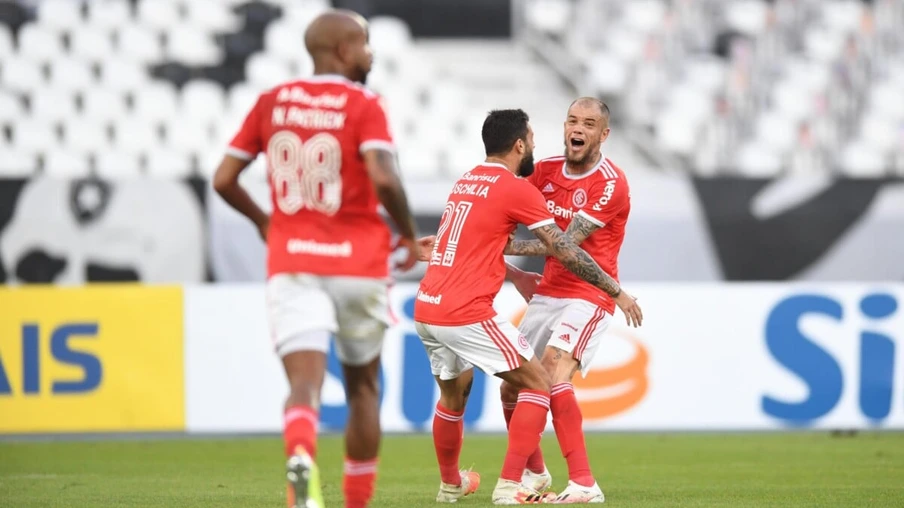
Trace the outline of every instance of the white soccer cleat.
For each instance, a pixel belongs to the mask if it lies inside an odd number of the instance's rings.
[[[480,477],[478,473],[471,471],[460,471],[461,481],[461,485],[454,485],[441,482],[440,489],[435,500],[440,503],[455,503],[461,498],[469,495],[475,492],[478,488],[480,484]]]
[[[500,477],[492,495],[492,501],[494,505],[511,505],[534,504],[547,503],[547,497],[530,488],[526,487],[519,482],[502,479]]]
[[[570,480],[567,487],[551,502],[554,504],[597,504],[605,502],[605,497],[599,485],[595,482],[593,486],[587,487],[578,484]]]
[[[521,482],[524,486],[534,490],[540,493],[547,491],[552,486],[552,477],[548,469],[544,466],[544,471],[540,473],[535,473],[526,468],[524,471]]]

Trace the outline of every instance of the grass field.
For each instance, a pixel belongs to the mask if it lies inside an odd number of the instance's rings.
[[[627,507],[904,507],[904,434],[892,433],[837,437],[813,433],[686,435],[609,434],[587,436],[592,464],[607,497],[607,505]],[[188,440],[45,442],[0,442],[0,507],[21,508],[203,507],[220,508],[283,507],[281,442],[273,437],[227,440]],[[433,507],[439,479],[429,435],[387,437],[384,443],[377,495],[372,507]],[[462,501],[461,506],[490,506],[489,497],[497,477],[505,449],[504,436],[466,436],[461,465],[481,472],[483,483],[477,494]],[[320,459],[328,508],[341,508],[342,443],[332,435],[321,439]],[[568,477],[554,438],[547,436],[543,444],[557,490],[563,487]]]

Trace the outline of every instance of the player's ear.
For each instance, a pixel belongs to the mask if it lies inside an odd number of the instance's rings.
[[[600,138],[600,143],[603,143],[608,137],[610,133],[610,128],[607,126],[602,130]]]

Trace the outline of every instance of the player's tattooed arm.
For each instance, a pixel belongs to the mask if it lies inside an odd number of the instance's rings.
[[[416,230],[413,217],[411,213],[407,197],[398,172],[395,155],[387,150],[378,149],[366,150],[363,155],[368,174],[372,182],[379,200],[399,229],[399,234],[404,238],[414,240]]]
[[[532,231],[547,248],[552,255],[559,259],[566,268],[582,279],[592,284],[614,298],[621,294],[621,289],[617,281],[601,269],[591,256],[581,249],[575,241],[554,224],[537,228]]]
[[[553,255],[542,241],[536,240],[513,240],[508,243],[503,254],[509,255],[522,256],[546,256]],[[573,240],[575,244],[579,245],[596,230],[600,227],[579,215],[575,215],[564,234]]]

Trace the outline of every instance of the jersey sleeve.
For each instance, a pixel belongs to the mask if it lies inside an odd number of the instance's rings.
[[[361,121],[359,144],[359,149],[361,153],[373,149],[382,149],[391,151],[395,151],[395,147],[393,139],[390,132],[388,120],[383,104],[383,100],[377,96],[367,98],[364,108]]]
[[[261,95],[246,117],[240,129],[229,144],[226,154],[244,160],[254,160],[262,150],[263,143],[261,133],[261,122],[262,97]]]
[[[530,183],[525,180],[518,180],[514,186],[515,194],[508,202],[512,204],[509,209],[509,213],[512,220],[516,223],[524,224],[530,230],[556,223],[548,210],[544,199],[539,190]]]
[[[597,185],[589,197],[589,201],[592,205],[579,211],[578,215],[599,227],[603,227],[608,223],[625,207],[628,202],[628,192],[627,183],[621,178],[609,179],[602,185]]]

